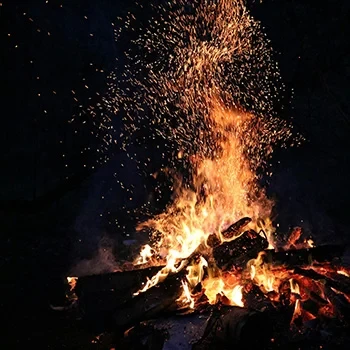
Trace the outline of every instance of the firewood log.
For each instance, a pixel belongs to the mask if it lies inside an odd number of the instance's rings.
[[[251,259],[256,257],[260,251],[264,250],[268,247],[268,243],[267,239],[259,234],[253,230],[249,230],[244,232],[241,236],[234,240],[229,242],[226,242],[218,246],[213,248],[213,255],[215,260],[218,267],[224,270],[226,269],[230,269],[232,266],[241,267],[245,266],[247,262]]]
[[[200,341],[193,345],[192,350],[210,350],[216,348],[227,349],[225,348],[244,349],[265,348],[271,337],[272,328],[267,313],[260,312],[233,306],[221,306],[219,307],[214,307],[212,315],[208,321],[203,337]]]
[[[226,239],[230,239],[238,236],[242,233],[244,228],[252,221],[252,219],[248,217],[244,217],[233,224],[231,225],[221,233],[224,238]]]
[[[161,267],[153,267],[151,268],[137,270],[79,277],[76,284],[74,291],[78,298],[77,302],[80,313],[83,319],[88,325],[92,329],[97,332],[102,331],[112,325],[112,318],[114,310],[133,298],[133,293],[139,290],[144,282],[146,282],[148,277],[152,276],[158,272]]]
[[[276,263],[285,265],[292,268],[296,266],[309,265],[314,261],[323,262],[331,261],[336,258],[341,258],[345,250],[345,246],[341,245],[326,245],[310,248],[296,249],[285,251],[279,251],[277,252],[271,249],[266,250],[267,256],[268,261]]]
[[[126,329],[139,322],[157,317],[166,311],[171,312],[175,311],[177,307],[175,301],[179,298],[182,293],[181,282],[186,272],[179,272],[179,273],[169,276],[162,282],[144,292],[139,294],[114,310],[114,324],[120,329]]]
[[[244,217],[231,225],[221,233],[224,238],[227,239],[233,239],[234,237],[238,237],[242,232],[245,227],[252,221],[250,217]],[[222,243],[218,236],[215,234],[210,234],[207,240],[207,245],[211,247],[215,247],[220,245]]]

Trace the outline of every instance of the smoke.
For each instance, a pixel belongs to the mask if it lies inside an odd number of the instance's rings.
[[[76,263],[71,269],[69,274],[70,276],[83,277],[81,276],[100,274],[114,272],[121,270],[119,265],[116,260],[115,252],[115,241],[103,236],[98,245],[98,248],[94,254],[90,259],[84,259]]]

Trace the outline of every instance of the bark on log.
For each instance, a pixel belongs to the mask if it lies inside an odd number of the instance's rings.
[[[226,239],[230,239],[241,234],[243,230],[252,220],[252,219],[248,217],[244,217],[228,227],[228,228],[221,233],[224,238]]]
[[[341,245],[325,245],[311,248],[297,249],[293,250],[283,251],[266,250],[267,258],[269,262],[277,263],[287,265],[287,267],[293,267],[297,266],[308,265],[312,263],[313,261],[322,262],[332,261],[333,259],[337,258],[341,259],[345,250],[345,246]]]
[[[90,328],[97,332],[107,329],[112,326],[113,322],[112,318],[115,310],[122,305],[133,298],[133,293],[140,289],[143,283],[150,277],[157,273],[161,267],[154,267],[145,269],[112,273],[98,275],[86,276],[78,278],[74,291],[78,298],[78,307],[83,318]]]
[[[167,277],[164,281],[144,292],[139,294],[122,305],[115,310],[113,318],[114,322],[118,329],[124,330],[139,322],[155,318],[166,312],[171,312],[176,310],[176,305],[175,301],[179,298],[182,293],[181,283],[184,273],[179,273]]]
[[[147,279],[149,277],[157,273],[162,267],[161,266],[152,267],[143,269],[102,274],[79,277],[76,284],[75,291],[79,298],[83,294],[98,293],[102,291],[107,291],[112,290],[117,292],[118,291],[129,290],[131,295],[134,291],[138,290],[141,286]]]
[[[213,249],[213,255],[216,262],[217,266],[223,270],[232,268],[232,266],[241,267],[245,266],[248,261],[253,258],[256,258],[259,252],[266,249],[268,247],[268,243],[267,239],[263,237],[259,234],[253,230],[249,230],[244,232],[241,236],[234,240],[229,242],[226,242],[218,246]]]
[[[330,301],[333,306],[336,313],[337,317],[342,319],[348,323],[350,322],[350,305],[344,295],[340,293],[336,293],[332,288],[326,285],[325,286],[324,290],[325,294]]]
[[[221,233],[224,238],[227,239],[231,239],[236,236],[239,236],[242,232],[245,227],[252,221],[250,217],[244,217],[228,227],[228,228]],[[222,243],[218,236],[214,233],[210,235],[209,236],[207,240],[207,245],[211,247],[215,247],[220,245]]]
[[[220,348],[224,349],[228,348],[243,349],[265,348],[271,337],[272,328],[267,313],[260,312],[233,306],[220,306],[215,309],[209,320],[202,339],[191,348],[194,350],[210,350],[214,348]]]

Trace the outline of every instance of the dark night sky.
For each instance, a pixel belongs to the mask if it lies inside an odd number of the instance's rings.
[[[106,90],[106,76],[115,66],[115,59],[123,49],[114,42],[112,22],[116,16],[121,15],[134,6],[128,1],[72,1],[20,1],[2,2],[1,15],[4,23],[3,38],[5,95],[3,93],[2,161],[3,169],[0,196],[0,208],[15,215],[17,211],[25,212],[29,206],[38,213],[43,208],[59,202],[72,187],[77,191],[74,196],[79,212],[79,183],[97,169],[99,141],[90,134],[94,129],[90,117],[84,114],[88,106],[97,103]],[[302,1],[269,1],[253,8],[254,15],[261,20],[277,53],[276,58],[280,64],[283,79],[287,86],[288,95],[293,87],[295,93],[291,104],[287,104],[286,118],[293,118],[294,126],[309,140],[302,148],[279,152],[274,161],[281,161],[270,189],[282,206],[280,214],[283,218],[286,206],[298,204],[289,210],[295,212],[289,217],[292,221],[296,211],[307,220],[309,213],[306,208],[317,203],[321,212],[342,224],[346,224],[347,177],[349,116],[348,93],[349,57],[347,41],[349,32],[348,17],[350,5],[345,1],[327,1],[315,7],[312,2],[306,4]],[[74,115],[78,116],[72,124],[66,123]],[[73,183],[65,189],[67,179]],[[114,122],[118,125],[119,120],[117,115]]]
[[[2,81],[1,148],[0,216],[6,241],[2,246],[4,266],[10,273],[5,278],[6,291],[16,286],[15,297],[21,299],[24,290],[27,294],[32,282],[38,282],[38,272],[52,276],[52,280],[59,279],[71,262],[73,256],[95,247],[102,231],[115,237],[116,227],[108,224],[108,213],[122,207],[125,195],[113,177],[115,173],[122,178],[140,182],[136,176],[130,178],[130,171],[123,171],[120,165],[125,160],[116,147],[110,150],[112,160],[102,167],[97,164],[99,140],[90,134],[95,128],[84,113],[69,125],[68,120],[82,112],[91,104],[96,103],[106,90],[107,74],[115,67],[115,58],[122,49],[115,44],[111,22],[133,5],[128,0],[25,1],[9,0],[1,2]],[[255,16],[261,20],[277,54],[287,91],[294,89],[294,96],[286,111],[285,118],[293,118],[294,126],[309,140],[300,148],[277,152],[275,158],[275,175],[270,181],[268,192],[277,199],[277,210],[282,227],[300,225],[322,240],[348,240],[349,182],[348,178],[350,139],[350,52],[348,42],[349,34],[350,2],[345,0],[308,1],[300,0],[267,0],[254,9]],[[51,286],[51,281],[46,281],[42,291],[32,300],[46,299]],[[22,271],[23,265],[27,266],[20,288],[12,276]]]

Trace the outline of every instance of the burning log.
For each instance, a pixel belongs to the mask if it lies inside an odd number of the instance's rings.
[[[324,262],[331,261],[342,256],[346,248],[342,245],[325,245],[311,248],[307,248],[283,251],[266,250],[267,256],[267,261],[277,263],[283,265],[287,265],[287,267],[292,267],[310,264],[314,261],[320,262]]]
[[[75,289],[76,294],[80,297],[86,295],[84,294],[98,293],[102,291],[112,291],[117,292],[127,290],[129,290],[130,294],[139,289],[142,284],[146,281],[149,276],[155,274],[162,268],[158,266],[148,268],[118,272],[102,274],[98,275],[91,275],[87,276],[79,277],[76,284]]]
[[[247,262],[251,259],[256,257],[260,251],[264,250],[268,247],[268,243],[267,239],[251,229],[244,232],[241,236],[234,240],[229,242],[226,242],[218,246],[213,248],[213,256],[218,267],[222,269],[222,270],[229,269],[233,266],[240,267],[245,266]]]
[[[342,293],[336,291],[330,287],[326,285],[325,284],[324,290],[325,294],[332,304],[336,313],[337,317],[344,319],[346,322],[350,322],[350,305],[348,301]]]
[[[271,302],[269,298],[262,292],[260,288],[252,283],[247,283],[243,289],[242,295],[242,299],[245,306],[249,308],[261,311],[264,311],[268,309],[272,309],[273,307]]]
[[[252,221],[250,217],[244,217],[231,225],[225,230],[221,233],[224,238],[227,239],[233,239],[233,237],[237,237],[241,234],[243,229]],[[211,234],[207,239],[207,245],[211,247],[215,247],[220,245],[222,243],[218,236],[215,234]]]
[[[162,267],[154,267],[145,269],[112,273],[79,277],[73,290],[77,296],[80,311],[84,318],[93,328],[102,329],[111,324],[113,314],[115,309],[133,298],[133,293],[140,289],[142,285],[150,275],[157,273]]]
[[[113,320],[118,329],[124,330],[142,321],[158,317],[160,315],[165,312],[175,311],[177,308],[176,301],[180,296],[182,292],[182,287],[181,289],[183,273],[179,273],[168,277],[164,281],[129,300],[117,309],[114,312]]]
[[[222,232],[222,236],[226,239],[231,239],[241,234],[243,230],[252,220],[252,219],[248,217],[244,217],[236,222],[230,226],[225,230]]]

